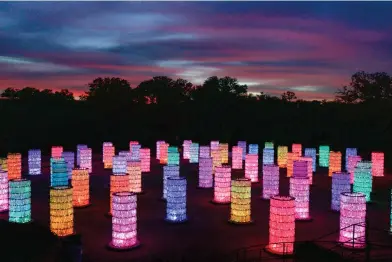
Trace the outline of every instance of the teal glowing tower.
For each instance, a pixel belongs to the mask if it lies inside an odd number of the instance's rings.
[[[330,147],[326,145],[320,145],[319,148],[319,166],[322,167],[329,167],[329,161]]]
[[[372,184],[372,162],[368,161],[361,161],[357,163],[357,165],[354,170],[354,179],[353,192],[356,193],[361,193],[365,194],[366,202],[370,202],[371,200]]]
[[[170,165],[179,165],[180,161],[180,155],[177,147],[169,146],[168,149],[168,160],[167,164]]]
[[[18,223],[26,223],[31,222],[31,181],[24,179],[14,179],[9,181],[9,222]]]

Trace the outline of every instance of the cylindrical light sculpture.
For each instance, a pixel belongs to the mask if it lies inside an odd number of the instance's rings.
[[[9,222],[20,223],[27,223],[31,221],[31,181],[24,179],[14,179],[9,181]]]
[[[60,159],[53,159],[52,166],[52,171],[50,179],[50,183],[51,187],[66,186],[70,185],[69,184],[67,168],[67,165],[63,158],[58,158]]]
[[[163,144],[166,142],[161,140],[159,141],[157,141],[156,144],[156,159],[160,160],[161,144]]]
[[[103,145],[103,158],[104,168],[107,169],[112,168],[113,162],[112,158],[115,156],[115,148],[111,142],[105,142]]]
[[[231,204],[230,209],[231,209],[229,222],[237,224],[247,224],[252,222],[251,215],[251,180],[246,178],[240,178],[231,181]]]
[[[293,153],[299,156],[300,158],[302,155],[302,145],[300,144],[292,144],[292,153]]]
[[[141,148],[140,151],[141,169],[142,172],[150,172],[151,160],[151,156],[150,149],[148,148]]]
[[[169,177],[179,177],[179,173],[180,167],[177,165],[168,165],[163,167],[163,197],[161,198],[166,199],[167,197],[167,181]]]
[[[265,199],[270,199],[271,197],[279,194],[279,167],[276,165],[263,165],[263,177],[262,184],[263,182],[262,193],[262,198]]]
[[[118,156],[124,157],[126,160],[126,162],[131,161],[132,161],[131,152],[129,151],[119,151]]]
[[[308,165],[307,161],[303,160],[302,157],[297,160],[293,161],[293,177],[307,177],[309,176],[308,171]]]
[[[0,170],[8,172],[8,169],[7,158],[0,158]]]
[[[211,150],[219,149],[219,141],[212,141],[211,140],[210,145]]]
[[[22,158],[21,154],[17,153],[9,153],[7,157],[8,176],[9,181],[10,180],[13,179],[17,179],[21,178],[22,164]]]
[[[319,166],[322,167],[328,167],[329,165],[329,161],[330,147],[327,145],[320,145],[319,148]]]
[[[204,158],[200,158],[199,161],[199,178],[198,187],[201,188],[212,188],[213,186],[213,161],[211,157],[208,157]]]
[[[192,142],[191,140],[184,140],[183,143],[183,159],[188,159],[189,161],[190,155],[190,146]]]
[[[169,177],[167,180],[167,196],[166,221],[172,223],[182,223],[187,221],[187,182],[185,177]]]
[[[272,196],[270,202],[269,234],[269,243],[265,250],[271,253],[281,255],[290,255],[294,253],[295,231],[295,200],[293,197],[285,196]]]
[[[247,151],[247,145],[246,141],[238,141],[237,146],[241,148],[242,150],[242,160],[245,160],[245,158]]]
[[[291,196],[295,198],[295,216],[296,220],[309,220],[311,219],[309,215],[309,197],[310,193],[309,188],[309,179],[306,177],[296,177],[292,176],[291,178],[290,176],[290,196]]]
[[[199,144],[197,143],[192,143],[190,146],[190,158],[189,163],[198,163],[199,161]]]
[[[90,148],[83,148],[81,149],[80,150],[80,167],[83,168],[87,168],[89,171],[90,174],[92,171],[92,149]]]
[[[293,165],[294,161],[298,160],[299,158],[298,154],[295,154],[291,152],[288,152],[287,155],[287,177],[291,177],[293,174]]]
[[[63,151],[63,147],[61,146],[52,146],[51,151],[51,157],[54,158],[61,158],[62,156]]]
[[[77,145],[76,158],[76,163],[79,168],[80,166],[80,150],[84,148],[88,148],[88,146],[84,144],[79,144]]]
[[[210,147],[208,146],[199,146],[199,158],[206,158],[211,157]]]
[[[341,152],[330,151],[329,166],[329,176],[331,177],[333,172],[341,172],[342,161],[342,157]]]
[[[113,174],[123,174],[127,173],[127,161],[126,157],[122,156],[114,156],[113,159],[113,166],[112,170]]]
[[[137,141],[130,141],[129,144],[129,151],[131,154],[131,156],[133,152],[131,151],[133,150],[132,146],[135,145],[139,145],[139,142]]]
[[[160,159],[160,164],[167,164],[168,160],[168,150],[169,144],[167,143],[160,143],[159,146],[160,147],[159,152],[160,156],[159,161]]]
[[[219,143],[219,147],[221,154],[222,159],[221,162],[223,164],[228,164],[229,160],[229,144],[227,143],[221,143],[220,145]]]
[[[355,156],[349,156],[348,159],[348,170],[347,170],[350,175],[350,183],[353,184],[354,182],[354,175],[355,169],[357,165],[357,163],[361,161],[362,160],[361,156],[357,156],[359,155]]]
[[[274,143],[270,141],[268,141],[264,143],[264,148],[274,148]]]
[[[213,173],[215,173],[215,168],[222,165],[221,158],[221,153],[219,149],[219,148],[217,149],[212,149],[211,152],[211,157],[213,161]]]
[[[366,197],[366,201],[369,202],[371,201],[372,183],[373,182],[372,177],[372,162],[368,161],[362,161],[358,162],[354,172],[354,179],[353,192],[356,193],[363,193]]]
[[[372,175],[375,177],[383,177],[384,175],[384,153],[382,152],[373,152],[371,153],[372,171]]]
[[[63,158],[67,165],[67,169],[68,177],[70,180],[72,177],[72,170],[75,166],[75,156],[74,152],[64,151],[62,154],[62,158]]]
[[[258,156],[259,152],[259,148],[258,144],[249,144],[248,147],[248,153],[251,154],[257,154]]]
[[[141,145],[139,144],[134,144],[132,145],[131,146],[131,161],[140,161],[140,153]]]
[[[339,242],[345,247],[353,249],[362,249],[367,245],[365,240],[366,236],[366,225],[365,227],[366,219],[366,198],[364,194],[360,193],[351,193],[347,192],[341,194],[340,213],[340,231]]]
[[[84,168],[73,168],[72,173],[72,180],[71,180],[73,191],[73,206],[76,207],[84,207],[89,205],[90,201],[90,195],[89,176],[88,169]]]
[[[345,157],[345,169],[348,173],[348,160],[349,156],[356,156],[357,154],[357,148],[346,148]]]
[[[0,213],[4,212],[9,210],[9,190],[8,173],[5,171],[0,170]]]
[[[304,156],[305,157],[300,157],[299,160],[305,161],[307,163],[307,167],[306,172],[307,170],[307,176],[309,179],[309,184],[312,185],[313,183],[313,176],[312,165],[313,161],[312,157],[308,157]],[[293,173],[295,173],[295,166],[293,169]]]
[[[316,170],[316,163],[317,165],[316,158],[317,152],[316,148],[305,148],[304,151],[304,156],[307,157],[311,157],[312,159],[312,172],[315,172]]]
[[[125,174],[112,174],[110,177],[110,209],[109,214],[112,214],[112,207],[113,199],[112,201],[113,195],[114,193],[123,192],[123,191],[128,192],[130,187],[130,179],[128,174],[124,173]]]
[[[102,162],[105,163],[106,147],[110,147],[113,146],[112,142],[103,142],[102,153]]]
[[[168,149],[168,160],[167,164],[170,165],[179,165],[180,163],[180,154],[177,147],[172,147],[171,145]]]
[[[41,173],[41,150],[39,149],[33,149],[28,151],[28,169],[29,175],[40,175]]]
[[[229,204],[230,202],[231,188],[231,170],[230,166],[224,165],[223,166],[217,167],[215,168],[214,185],[214,198],[212,202],[214,203],[221,204]]]
[[[247,154],[245,160],[245,178],[246,178],[250,179],[252,183],[255,183],[259,181],[258,174],[258,155],[256,154]]]
[[[340,211],[340,202],[341,194],[344,193],[351,193],[350,175],[349,173],[339,172],[334,172],[332,176],[332,192],[331,209],[335,211]]]
[[[264,165],[274,164],[274,149],[272,148],[264,148],[263,151],[263,165],[266,164]]]
[[[50,190],[50,230],[59,237],[63,237],[71,235],[74,233],[74,221],[73,198],[73,192],[72,187],[62,187],[52,187]]]
[[[136,193],[142,193],[142,179],[141,166],[141,162],[139,161],[131,161],[127,163],[127,173],[129,174],[130,182],[130,189],[129,191]]]
[[[277,151],[277,162],[279,167],[282,168],[286,168],[287,166],[287,159],[288,147],[286,146],[278,146]]]
[[[232,168],[235,169],[242,169],[243,167],[242,148],[238,146],[233,146],[232,149]]]

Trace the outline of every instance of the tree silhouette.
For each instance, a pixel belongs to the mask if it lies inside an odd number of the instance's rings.
[[[287,101],[290,102],[295,100],[296,98],[297,100],[296,94],[294,92],[290,91],[288,91],[284,92],[281,96],[281,98],[283,101]]]

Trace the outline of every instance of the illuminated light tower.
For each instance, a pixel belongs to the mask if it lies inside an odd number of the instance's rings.
[[[177,147],[170,146],[168,149],[168,160],[167,164],[170,165],[179,165],[180,163],[180,154]]]
[[[160,164],[167,164],[168,160],[168,150],[169,144],[165,143],[162,143],[158,146],[160,146],[159,152],[160,150],[160,156],[159,161],[160,159]]]
[[[353,192],[356,193],[362,193],[364,194],[366,198],[366,202],[370,202],[371,200],[372,184],[372,162],[368,161],[361,161],[359,162],[358,162],[354,172],[354,177]]]
[[[287,161],[288,147],[286,146],[278,146],[277,151],[277,162],[279,167],[282,168],[286,168],[287,166]]]
[[[74,232],[74,220],[73,197],[73,191],[71,187],[60,186],[62,187],[50,187],[50,230],[56,235],[60,237],[64,237],[72,235]]]
[[[213,173],[215,173],[215,168],[219,166],[222,166],[222,161],[221,163],[222,158],[221,157],[221,153],[219,149],[212,149],[211,152],[211,156],[213,163]]]
[[[62,156],[63,151],[63,147],[61,146],[52,146],[51,151],[51,157],[54,158],[61,158]]]
[[[311,158],[308,158],[300,157],[299,160],[295,160],[293,163],[293,177],[304,177],[308,178],[310,186],[312,183],[312,172],[311,162]]]
[[[293,145],[292,143],[292,153],[293,153],[299,156],[300,158],[302,155],[302,146],[303,145],[299,144],[294,143]]]
[[[232,149],[232,168],[235,169],[242,169],[243,167],[242,152],[242,148],[238,146],[233,146]]]
[[[140,151],[141,169],[142,172],[150,172],[151,159],[151,155],[150,150],[149,148],[141,148]]]
[[[137,247],[141,244],[138,239],[137,228],[137,194],[130,192],[118,192],[113,194],[112,201],[113,210],[112,223],[112,241],[108,244],[108,248],[114,250],[129,250]]]
[[[229,222],[236,224],[248,224],[253,222],[251,218],[251,183],[250,179],[244,178],[240,178],[231,181],[231,196],[230,215]]]
[[[198,163],[199,161],[199,144],[197,143],[192,143],[190,146],[190,158],[189,163]]]
[[[141,162],[139,161],[131,161],[127,163],[127,173],[129,174],[130,184],[130,189],[129,191],[139,194],[143,193],[142,188],[142,181]]]
[[[169,177],[179,177],[180,173],[180,167],[176,165],[170,165],[172,166],[167,165],[163,167],[163,194],[162,199],[166,199],[167,197],[167,181]]]
[[[183,223],[187,221],[187,182],[185,177],[169,177],[167,180],[167,197],[166,216],[165,221],[172,223]]]
[[[9,190],[8,173],[5,171],[0,170],[0,213],[5,212],[9,210]]]
[[[21,154],[17,153],[9,153],[7,157],[8,176],[8,178],[9,180],[13,179],[17,179],[21,178],[22,160],[22,158]]]
[[[109,147],[113,146],[112,142],[103,142],[102,151],[102,162],[105,163],[105,156],[106,152],[105,148],[108,147]]]
[[[246,141],[238,141],[237,146],[241,148],[242,148],[242,160],[245,160],[245,158],[247,151],[247,145]]]
[[[129,175],[124,173],[125,174],[112,174],[110,177],[110,210],[108,214],[111,215],[112,213],[112,208],[113,199],[112,201],[113,195],[114,193],[123,192],[123,191],[128,192],[130,188],[130,180]]]
[[[372,171],[372,175],[375,177],[383,177],[384,175],[384,153],[382,152],[373,152],[371,153]]]
[[[230,166],[224,165],[223,166],[217,167],[215,168],[214,185],[214,198],[211,203],[220,204],[229,204],[231,200],[230,201],[231,191],[231,170]]]
[[[290,177],[290,196],[294,197],[295,199],[295,216],[296,220],[299,220],[310,221],[311,219],[309,215],[309,197],[310,193],[309,188],[309,179],[306,177],[296,177],[292,176],[294,177]]]
[[[340,198],[342,193],[351,193],[350,175],[349,173],[339,172],[334,172],[332,176],[332,194],[331,209],[335,211],[340,211]]]
[[[364,194],[360,193],[352,193],[346,192],[341,194],[340,201],[341,199],[340,208],[340,229],[339,242],[345,247],[352,249],[361,249],[366,247],[366,198]]]
[[[131,154],[132,156],[132,150],[133,150],[132,146],[135,145],[139,145],[139,142],[137,141],[130,141],[129,144],[129,151]]]
[[[199,158],[206,158],[211,157],[210,147],[208,146],[199,146]]]
[[[312,171],[315,172],[316,170],[316,163],[317,165],[316,158],[317,152],[316,148],[305,148],[304,151],[304,156],[307,157],[311,157],[312,159]]]
[[[131,152],[129,151],[119,151],[118,156],[124,157],[126,160],[126,162],[131,161],[132,161]]]
[[[211,141],[210,144],[211,151],[214,150],[219,150],[219,141]]]
[[[89,171],[89,173],[92,173],[92,149],[90,148],[83,148],[85,149],[80,149],[80,167],[83,168],[87,168]]]
[[[346,148],[345,157],[345,171],[349,172],[348,171],[348,160],[349,156],[356,156],[358,154],[357,149],[358,148]]]
[[[190,145],[192,144],[192,140],[184,140],[183,143],[183,159],[188,159],[189,161],[190,155]]]
[[[50,183],[51,187],[66,186],[70,185],[69,184],[67,169],[67,165],[64,159],[62,158],[58,158],[60,159],[53,159],[52,166],[52,171],[50,179]]]
[[[198,188],[213,188],[213,161],[211,157],[206,157],[208,158],[200,158],[199,161],[199,177]]]
[[[80,166],[80,150],[86,148],[88,148],[88,146],[84,144],[79,144],[77,145],[76,156],[76,163],[79,168]]]
[[[7,158],[0,158],[0,170],[8,172]]]
[[[112,170],[113,174],[123,174],[127,173],[127,159],[123,156],[114,156],[113,159],[113,166]]]
[[[112,144],[111,142],[105,142],[103,145],[103,159],[104,167],[105,169],[109,169],[112,168],[113,164],[113,158],[115,155],[115,148]]]
[[[71,180],[73,191],[73,206],[76,207],[85,207],[90,205],[90,195],[89,176],[88,169],[82,168],[73,168],[72,173],[72,180]]]
[[[9,181],[9,222],[18,223],[27,223],[31,222],[31,181],[24,179],[14,179]]]
[[[263,165],[274,164],[274,149],[272,148],[264,148],[263,151]]]
[[[362,160],[361,156],[357,156],[359,155],[355,156],[349,156],[348,159],[348,170],[347,170],[350,175],[350,183],[353,184],[354,182],[354,172],[358,162],[362,161]]]
[[[322,167],[329,167],[329,161],[330,147],[327,145],[320,145],[319,148],[319,166]]]
[[[259,153],[259,148],[258,144],[249,144],[248,147],[248,153],[250,154],[254,154],[258,155]]]
[[[75,156],[74,152],[65,151],[62,153],[62,157],[66,163],[67,167],[68,178],[71,179],[72,179],[72,170],[75,166]]]
[[[263,165],[263,177],[262,181],[263,185],[262,190],[262,198],[267,200],[274,196],[279,194],[279,167],[276,165]]]
[[[245,178],[249,178],[252,183],[256,183],[259,182],[258,173],[258,155],[256,154],[247,154],[245,160]]]
[[[265,148],[270,148],[274,149],[274,143],[272,142],[265,142],[264,147]]]
[[[130,147],[132,148],[131,151],[131,161],[140,161],[140,153],[141,145],[139,144],[134,144]]]
[[[295,231],[295,212],[296,214],[295,200],[293,197],[285,196],[272,196],[270,202],[269,234],[269,243],[266,248],[266,251],[273,254],[282,255],[291,255],[294,253]]]
[[[221,154],[222,159],[221,162],[223,164],[228,164],[229,160],[229,147],[228,143],[221,143],[220,145],[219,143],[219,147]]]
[[[331,177],[333,172],[341,172],[342,161],[342,157],[341,152],[330,151],[329,166],[329,176]]]
[[[28,169],[29,175],[40,175],[41,173],[41,150],[39,149],[33,149],[28,151]]]
[[[161,150],[161,144],[165,144],[165,141],[160,140],[156,142],[156,159],[160,160]]]
[[[291,177],[293,174],[293,165],[294,161],[299,160],[299,156],[298,155],[291,152],[288,152],[287,155],[287,177]]]

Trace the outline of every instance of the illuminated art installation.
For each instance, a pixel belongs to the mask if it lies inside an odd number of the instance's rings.
[[[0,170],[0,213],[3,212],[8,211],[9,209],[9,190],[8,173],[5,171]]]
[[[156,144],[156,159],[160,160],[161,145],[160,147],[160,145],[165,143],[165,141],[159,140],[161,141],[157,141]]]
[[[131,152],[129,151],[119,151],[118,156],[124,157],[126,160],[126,162],[131,161],[132,161],[131,154]]]
[[[199,158],[199,178],[198,187],[201,188],[212,188],[213,186],[213,161],[211,157],[207,157],[205,158]]]
[[[213,203],[226,204],[230,203],[231,187],[231,170],[230,166],[224,165],[223,166],[217,167],[215,168],[214,185],[214,196]]]
[[[89,176],[88,169],[84,168],[73,168],[72,173],[72,180],[71,180],[73,191],[73,206],[76,207],[81,207],[88,206],[89,204],[90,195]]]
[[[348,160],[349,156],[356,156],[358,154],[357,149],[358,148],[346,148],[345,157],[345,170],[348,171]]]
[[[80,150],[80,167],[83,168],[87,168],[89,171],[90,174],[92,171],[92,149],[90,148],[83,148],[81,149]]]
[[[302,155],[302,145],[300,144],[292,144],[292,153],[297,154],[300,158]]]
[[[185,177],[169,177],[167,180],[167,196],[166,217],[165,221],[172,223],[181,223],[187,221],[187,182]]]
[[[74,221],[73,198],[73,191],[72,187],[65,187],[52,187],[50,190],[50,230],[59,237],[63,237],[71,235],[74,233]]]
[[[168,152],[169,144],[167,143],[161,143],[160,145],[159,143],[160,150],[159,148],[160,153],[159,153],[160,155],[160,159],[159,157],[160,163],[161,164],[167,164],[168,158]]]
[[[129,191],[136,193],[142,193],[142,179],[141,166],[141,162],[139,161],[131,161],[127,163],[127,173],[129,174],[130,184],[130,189]]]
[[[7,156],[8,177],[9,180],[21,178],[22,161],[22,157],[21,154],[17,153],[9,153]]]
[[[67,169],[68,177],[70,180],[72,177],[72,170],[75,166],[75,156],[74,152],[64,151],[62,154],[62,158],[63,158],[67,165]]]
[[[8,171],[7,158],[0,158],[0,170],[7,171]]]
[[[340,197],[342,193],[351,193],[350,175],[349,173],[339,172],[334,172],[332,175],[332,194],[331,209],[335,211],[340,211]]]
[[[286,168],[287,166],[287,159],[288,147],[286,146],[278,146],[277,151],[277,163],[280,168]]]
[[[190,145],[192,144],[192,140],[184,140],[183,143],[183,159],[188,159],[189,161],[190,155]]]
[[[265,199],[270,199],[271,197],[279,194],[279,167],[276,165],[263,165],[263,175],[262,184],[263,182],[262,189],[262,198]]]
[[[235,169],[242,169],[243,167],[242,152],[242,148],[238,146],[233,146],[232,149],[232,168]]]
[[[247,151],[247,145],[246,141],[238,141],[237,144],[237,146],[241,148],[242,150],[242,160],[245,160],[245,158]]]
[[[39,149],[33,149],[28,151],[28,171],[29,175],[40,175],[41,173],[41,150]]]
[[[250,179],[244,178],[240,178],[231,181],[231,194],[230,217],[229,222],[240,224],[247,224],[252,222],[251,215],[251,183]]]
[[[293,254],[294,250],[295,234],[295,200],[293,197],[285,196],[272,196],[270,202],[269,234],[269,243],[265,250],[271,253],[281,255],[289,255]]]
[[[24,179],[14,179],[9,181],[9,222],[20,223],[27,223],[31,221],[31,181]]]
[[[127,173],[127,161],[126,157],[122,156],[114,156],[113,159],[113,166],[112,170],[113,174],[123,174]]]
[[[313,161],[312,157],[302,156],[304,157],[300,157],[299,160],[301,160],[307,162],[307,176],[309,179],[309,184],[312,185],[313,183],[313,176],[312,165]],[[293,174],[295,171],[296,170],[293,170]]]
[[[80,150],[84,148],[88,148],[88,146],[84,144],[79,144],[77,145],[76,158],[76,163],[79,168],[80,165]]]
[[[141,170],[143,172],[150,172],[151,159],[151,155],[150,150],[149,148],[141,148],[140,151]]]
[[[288,152],[287,155],[287,177],[291,177],[293,174],[293,164],[295,160],[299,160],[299,156],[298,155],[291,152]]]
[[[348,159],[348,169],[347,171],[350,175],[350,183],[353,184],[354,182],[354,172],[358,162],[360,162],[362,160],[361,156],[357,156],[359,155],[355,156],[349,156]]]
[[[293,176],[296,177],[304,177],[308,178],[309,182],[309,183],[311,186],[313,181],[312,174],[312,162],[311,164],[312,159],[309,157],[300,157],[299,159],[294,161],[293,164]]]
[[[330,147],[326,145],[320,145],[319,148],[319,166],[322,167],[328,167],[329,165],[329,161]]]
[[[316,158],[317,152],[316,148],[305,148],[304,151],[304,156],[307,157],[311,157],[312,159],[312,171],[315,172],[316,170],[316,163],[317,165]]]
[[[359,192],[364,194],[366,198],[366,202],[371,202],[372,182],[373,182],[372,177],[372,162],[368,161],[361,161],[359,162],[358,162],[356,167],[354,171],[354,177],[353,192],[355,193]]]
[[[206,158],[211,157],[210,147],[208,146],[199,146],[199,158]]]
[[[53,172],[53,163],[60,160],[63,160],[63,158],[50,158],[50,174],[54,173]]]
[[[265,142],[264,147],[265,148],[272,148],[273,150],[274,146],[274,143],[272,142]]]
[[[112,200],[114,192],[115,193],[121,192],[125,191],[128,192],[130,187],[130,179],[129,175],[124,173],[125,174],[112,174],[110,177],[110,209],[109,214],[112,214],[112,204],[113,200]]]
[[[345,247],[353,249],[360,249],[365,248],[366,244],[365,240],[366,236],[365,233],[366,213],[366,198],[364,194],[360,193],[352,193],[346,192],[341,194],[340,201],[341,199],[340,208],[340,232],[339,241]]]
[[[51,151],[51,157],[54,158],[61,158],[62,156],[63,151],[63,147],[61,146],[52,146]]]
[[[219,147],[221,154],[221,159],[222,157],[221,162],[223,164],[228,164],[229,160],[229,144],[227,143],[222,143],[218,145],[220,146]]]
[[[249,178],[252,183],[255,183],[259,181],[258,174],[258,155],[256,154],[247,154],[245,160],[245,178]]]
[[[137,234],[137,194],[130,192],[117,192],[113,194],[112,201],[113,210],[112,211],[112,240],[108,245],[111,249],[118,250],[125,250],[134,248],[140,245]]]
[[[168,160],[167,164],[170,165],[179,165],[180,163],[180,154],[177,147],[170,146],[168,149]]]
[[[274,149],[272,148],[264,148],[263,151],[263,165],[274,164]]]
[[[135,145],[139,145],[139,142],[137,141],[130,141],[129,144],[129,151],[131,154],[132,155],[133,154],[132,150],[133,150],[132,146]]]
[[[328,175],[331,177],[333,172],[341,172],[342,161],[342,157],[341,152],[330,151],[329,166],[329,171]]]
[[[131,161],[140,161],[140,153],[141,145],[139,144],[134,144],[130,146],[132,147],[130,148],[132,148],[130,152],[131,152]]]
[[[166,199],[167,197],[167,181],[169,177],[179,177],[180,171],[179,172],[180,168],[178,165],[170,165],[172,166],[167,165],[163,167],[163,199]]]
[[[215,173],[215,168],[222,165],[221,159],[222,161],[221,154],[221,153],[219,149],[212,149],[211,152],[211,156],[213,163],[213,173]]]
[[[199,144],[197,143],[192,143],[190,146],[190,156],[189,163],[198,163],[199,161]]]
[[[373,152],[371,153],[372,171],[372,175],[375,177],[383,177],[384,175],[384,153],[382,152]]]
[[[67,168],[67,164],[63,158],[59,158],[57,159],[53,159],[52,166],[52,171],[50,179],[50,183],[51,187],[66,186],[70,185],[69,184]]]
[[[219,149],[219,141],[212,141],[211,140],[210,145],[211,150]]]
[[[113,146],[112,142],[103,142],[102,151],[102,157],[103,155],[102,160],[102,162],[105,163],[105,152],[106,154],[105,150],[106,152],[105,148],[108,147],[109,147]]]
[[[306,177],[296,177],[292,176],[291,178],[290,176],[290,187],[289,191],[290,196],[294,197],[295,199],[295,216],[296,220],[310,220],[309,211],[309,179]]]
[[[103,146],[103,158],[104,168],[107,169],[112,168],[113,164],[113,156],[115,156],[115,148],[112,144],[111,142],[105,142]]]
[[[248,153],[250,154],[254,154],[258,155],[259,153],[259,148],[258,144],[249,144],[248,147]]]

